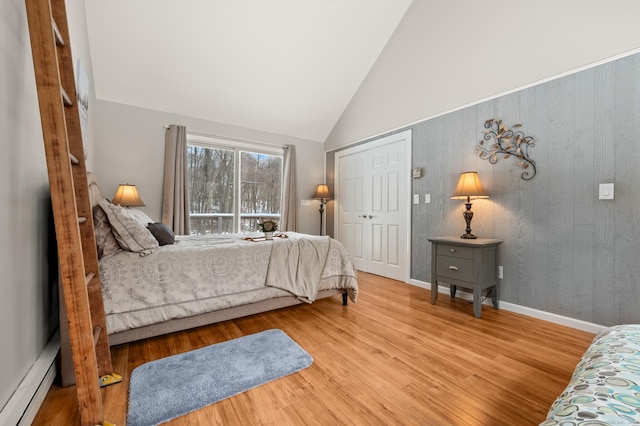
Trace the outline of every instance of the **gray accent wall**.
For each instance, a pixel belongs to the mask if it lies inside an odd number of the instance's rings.
[[[478,236],[503,239],[499,263],[504,266],[504,278],[501,282],[501,300],[527,307],[602,325],[640,323],[640,53],[409,126],[413,131],[412,167],[423,167],[425,176],[413,180],[412,193],[421,195],[421,204],[412,206],[411,279],[430,282],[431,248],[427,239],[433,236],[462,235],[466,225],[462,216],[464,202],[449,199],[461,171],[477,170],[490,199],[473,201],[472,231]],[[520,122],[522,132],[535,138],[536,144],[529,156],[536,161],[538,172],[534,180],[524,181],[514,158],[500,159],[494,166],[476,155],[475,148],[483,135],[485,120],[495,117],[500,118],[507,127]],[[615,183],[615,200],[598,200],[599,183]],[[423,203],[424,194],[431,194],[431,204]]]

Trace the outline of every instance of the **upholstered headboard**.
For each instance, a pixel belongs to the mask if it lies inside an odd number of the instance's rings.
[[[90,200],[92,209],[96,207],[99,200],[106,198],[104,195],[102,190],[97,180],[96,175],[92,172],[87,171],[87,175],[89,195]]]

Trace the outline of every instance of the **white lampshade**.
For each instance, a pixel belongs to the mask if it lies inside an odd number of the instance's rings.
[[[484,189],[479,179],[477,172],[465,172],[460,174],[459,180],[454,192],[450,197],[450,199],[469,199],[490,198],[489,194]]]
[[[111,203],[120,205],[124,207],[140,207],[145,206],[138,193],[136,186],[126,183],[128,184],[120,184],[114,197]]]
[[[317,187],[315,194],[313,196],[314,199],[331,199],[331,195],[329,191],[328,186],[325,184],[318,184]]]

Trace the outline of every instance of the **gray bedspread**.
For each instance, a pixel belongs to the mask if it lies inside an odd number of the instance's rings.
[[[162,246],[153,254],[142,257],[136,253],[124,252],[102,258],[100,264],[108,332],[113,333],[169,320],[262,301],[267,299],[292,295],[290,282],[278,289],[277,266],[272,266],[270,285],[266,285],[272,249],[284,241],[304,241],[308,238],[315,241],[314,237],[296,233],[286,233],[290,238],[256,242],[243,240],[246,235],[202,236],[177,237],[175,244]],[[321,268],[320,278],[315,285],[316,289],[308,290],[309,283],[305,282],[306,291],[301,296],[313,301],[318,290],[341,288],[347,290],[352,301],[356,302],[358,287],[355,270],[344,248],[338,241],[322,237],[328,240],[326,255],[308,256],[308,251],[303,249],[297,263]],[[323,256],[324,262],[317,264]]]
[[[277,240],[273,243],[266,281],[266,285],[288,291],[296,295],[299,299],[308,303],[315,301],[322,282],[331,282],[332,288],[349,288],[349,282],[356,280],[355,271],[343,246],[337,241],[328,237],[311,236],[299,237],[294,235],[290,238]],[[357,295],[353,291],[349,293],[354,303]]]

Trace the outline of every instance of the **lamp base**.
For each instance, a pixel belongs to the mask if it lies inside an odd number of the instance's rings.
[[[323,236],[323,220],[324,204],[323,200],[321,200],[320,209],[319,208],[320,216],[320,236]]]
[[[463,213],[464,218],[466,222],[466,233],[461,236],[462,239],[476,239],[477,237],[471,233],[471,221],[473,217],[473,213],[471,209],[472,204],[468,197],[467,203],[465,203],[466,209]]]

